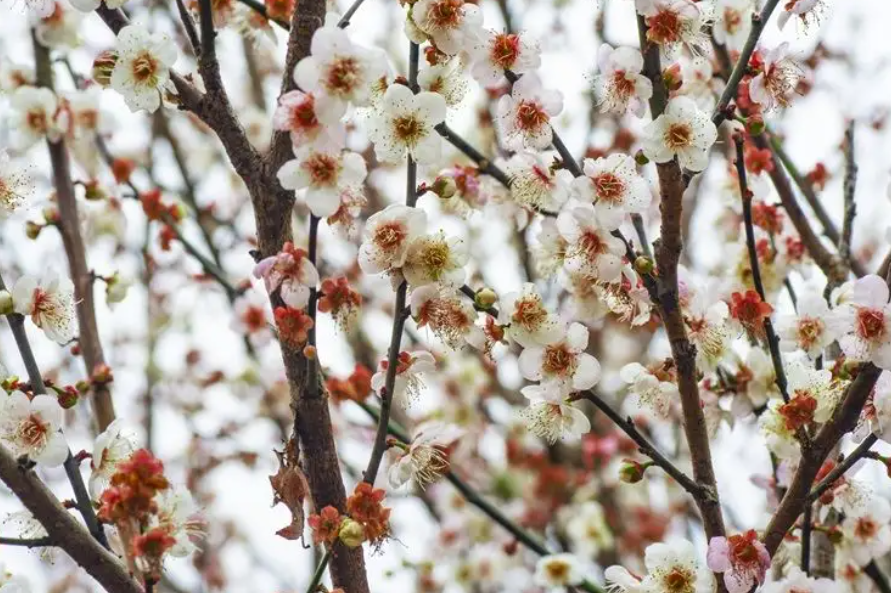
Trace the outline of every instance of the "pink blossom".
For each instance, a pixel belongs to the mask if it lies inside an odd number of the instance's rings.
[[[296,248],[289,242],[283,246],[282,251],[276,255],[265,258],[257,264],[254,270],[254,276],[264,280],[267,290],[270,294],[277,289],[281,289],[281,298],[290,308],[301,309],[307,304],[309,297],[309,289],[317,284],[319,280],[318,272],[303,249]]]
[[[766,572],[772,562],[770,556],[764,545],[757,538],[757,534],[753,529],[744,533],[726,537],[713,537],[710,541],[707,554],[707,564],[712,571],[724,574],[724,581],[729,593],[746,593],[756,584],[760,585],[764,583]]]

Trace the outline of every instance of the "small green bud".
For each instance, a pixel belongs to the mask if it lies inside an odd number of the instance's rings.
[[[365,539],[364,527],[357,522],[349,518],[345,518],[342,522],[338,534],[339,539],[347,546],[351,548],[355,548],[361,546]]]
[[[0,315],[8,315],[14,312],[14,305],[12,297],[10,293],[3,289],[0,293]]]
[[[490,288],[486,287],[476,291],[475,300],[476,304],[481,308],[491,308],[497,301],[499,296]]]
[[[443,199],[450,199],[457,193],[457,187],[454,178],[447,176],[438,176],[428,190],[434,193]]]
[[[636,258],[634,262],[634,268],[639,274],[644,275],[648,275],[652,274],[655,268],[655,262],[651,258],[642,255]]]
[[[649,158],[644,154],[642,150],[638,150],[634,157],[636,164],[640,166],[644,166],[650,162]]]

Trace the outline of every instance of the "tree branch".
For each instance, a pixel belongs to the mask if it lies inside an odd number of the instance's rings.
[[[822,481],[814,487],[807,497],[807,501],[811,503],[819,499],[825,491],[829,489],[849,470],[861,459],[867,456],[872,446],[877,442],[878,438],[874,433],[869,433],[857,447],[834,468],[830,471]]]

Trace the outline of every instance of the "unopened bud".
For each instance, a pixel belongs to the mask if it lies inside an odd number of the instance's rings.
[[[364,526],[349,518],[345,518],[342,522],[338,534],[339,539],[347,546],[351,548],[360,547],[365,540]]]
[[[12,297],[10,293],[3,289],[0,293],[0,315],[8,315],[14,312],[14,305]]]
[[[106,50],[98,55],[94,61],[92,69],[92,74],[93,80],[103,88],[107,88],[111,83],[111,74],[117,62],[118,57],[116,52],[111,50]]]
[[[624,459],[619,470],[619,479],[623,482],[631,484],[640,482],[643,478],[647,468],[653,465],[653,462],[642,463],[629,459]]]
[[[844,539],[843,533],[838,528],[834,527],[829,529],[826,533],[827,537],[831,543],[836,544],[841,544]]]
[[[33,221],[27,221],[26,224],[26,235],[29,239],[34,240],[38,237],[45,225],[42,225]]]
[[[84,198],[89,201],[100,201],[107,198],[107,194],[98,182],[99,181],[91,181],[84,184],[85,192]]]
[[[80,380],[75,384],[75,388],[77,389],[79,393],[86,393],[90,390],[91,386],[90,382],[84,380]]]
[[[57,400],[60,406],[64,409],[70,409],[77,405],[80,396],[74,386],[68,386],[62,391],[58,393]]]
[[[635,259],[634,264],[634,268],[639,274],[644,275],[648,275],[652,274],[655,268],[655,263],[652,258],[645,256],[640,256]]]
[[[117,183],[121,184],[129,181],[130,177],[136,166],[135,162],[131,159],[119,158],[115,158],[111,166],[113,174]]]
[[[108,304],[115,304],[123,301],[126,297],[131,283],[121,277],[119,273],[115,273],[114,275],[106,279],[106,300]]]
[[[106,364],[97,364],[94,369],[91,378],[91,382],[95,385],[103,385],[111,383],[113,380],[113,374],[111,368]]]
[[[664,83],[668,91],[674,92],[680,89],[683,83],[683,79],[680,64],[676,63],[664,70],[662,75]]]
[[[43,216],[47,223],[54,225],[59,223],[61,218],[58,208],[54,206],[46,206],[42,211]]]
[[[315,346],[311,345],[306,345],[303,350],[303,355],[309,360],[314,360],[317,355],[317,350]]]
[[[763,133],[765,129],[765,123],[762,117],[756,114],[749,117],[746,122],[746,129],[748,133],[752,136],[757,136]]]
[[[638,150],[634,157],[636,164],[640,166],[644,166],[650,162],[649,158],[644,154],[642,150]]]
[[[443,199],[449,199],[454,196],[457,191],[457,186],[453,177],[447,176],[439,176],[430,187],[429,190]]]
[[[475,295],[475,303],[481,308],[491,308],[497,301],[499,296],[490,288],[486,287],[477,291]]]

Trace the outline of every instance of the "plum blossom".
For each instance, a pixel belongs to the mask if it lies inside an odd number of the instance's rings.
[[[325,125],[337,125],[350,103],[357,106],[367,106],[371,100],[373,85],[386,76],[387,70],[386,56],[379,50],[366,48],[353,44],[346,32],[337,26],[337,15],[328,14],[324,26],[316,30],[311,41],[311,55],[299,61],[294,71],[294,80],[301,90],[314,94],[314,111],[318,119]]]
[[[833,580],[825,578],[813,578],[796,566],[792,565],[785,577],[780,580],[765,584],[761,590],[764,593],[835,593],[838,589],[836,584]]]
[[[633,576],[623,566],[612,566],[606,569],[604,575],[610,586],[627,593],[643,592],[654,593],[711,593],[714,589],[714,578],[710,570],[699,562],[694,544],[686,540],[679,540],[669,543],[653,543],[646,548],[644,561],[648,574],[642,579]]]
[[[520,391],[527,397],[534,400],[554,401],[566,397],[575,392],[591,389],[599,380],[601,375],[600,364],[596,358],[584,351],[588,343],[588,329],[580,323],[572,323],[566,331],[564,337],[543,346],[535,345],[525,348],[519,358],[520,371],[527,380],[540,382],[539,384],[526,386]]]
[[[364,230],[363,240],[359,250],[358,259],[359,266],[367,274],[375,274],[402,267],[405,262],[409,245],[425,231],[427,221],[425,212],[420,209],[398,204],[393,204],[369,217]]]
[[[752,79],[749,85],[749,94],[753,102],[759,103],[766,110],[770,110],[780,107],[787,107],[795,93],[799,82],[803,76],[803,72],[801,68],[795,61],[788,57],[788,43],[783,43],[762,55],[758,63],[760,70]]]
[[[0,149],[0,220],[26,204],[27,200],[27,194],[31,191],[32,181],[26,170],[10,159],[6,149]]]
[[[75,49],[81,45],[79,30],[82,17],[82,13],[71,8],[68,3],[63,0],[36,0],[43,2],[51,8],[46,8],[47,16],[38,19],[35,25],[35,33],[38,41],[43,45],[49,48],[67,49]]]
[[[616,153],[604,158],[592,159],[584,159],[583,166],[585,175],[574,180],[572,185],[583,201],[593,202],[597,221],[608,230],[618,229],[628,214],[642,213],[649,207],[652,197],[648,184],[637,172],[633,158],[626,154]]]
[[[410,444],[401,449],[396,447],[389,450],[398,452],[388,472],[389,483],[394,488],[398,488],[413,479],[422,488],[436,481],[449,467],[448,450],[465,434],[465,430],[458,426],[437,421],[429,421],[419,425],[413,433]]]
[[[653,413],[656,417],[667,418],[670,414],[672,403],[678,399],[679,393],[676,381],[676,372],[673,367],[673,359],[667,359],[662,363],[648,368],[638,363],[631,363],[624,366],[620,373],[622,380],[630,385],[629,392],[633,397],[637,408]]]
[[[416,321],[418,328],[428,327],[448,346],[454,349],[459,347],[465,342],[473,344],[481,344],[485,342],[485,336],[481,328],[476,325],[477,313],[470,299],[465,298],[452,288],[443,288],[435,284],[430,284],[413,290],[410,299],[411,312]]]
[[[530,432],[552,444],[562,438],[577,439],[582,435],[590,431],[590,422],[586,414],[570,403],[560,400],[550,401],[552,400],[530,398],[529,406],[520,412],[520,417],[526,424]]]
[[[685,321],[690,341],[697,347],[697,366],[705,372],[713,371],[716,367],[728,354],[731,340],[727,322],[729,314],[729,309],[726,302],[717,298],[715,284],[708,284],[703,288],[699,288],[690,292],[682,303]]]
[[[465,275],[464,267],[470,257],[465,241],[457,237],[447,237],[441,232],[416,238],[409,244],[402,270],[403,275],[411,287],[415,288],[434,283],[444,287],[453,286],[457,287],[464,283]]]
[[[591,277],[602,283],[620,282],[622,275],[622,258],[625,252],[625,244],[597,222],[595,207],[588,205],[582,205],[560,213],[557,219],[557,225],[561,235],[567,241],[567,260],[578,261]]]
[[[534,284],[530,283],[525,283],[520,291],[507,293],[500,298],[499,324],[506,326],[506,335],[526,349],[535,346],[542,346],[556,341],[561,335],[563,328],[559,318],[547,310]]]
[[[824,7],[824,0],[790,0],[784,4],[777,20],[779,28],[783,29],[791,17],[797,17],[800,21],[806,25],[817,22]]]
[[[342,194],[346,188],[359,186],[368,174],[363,156],[351,151],[336,152],[310,151],[300,157],[286,162],[279,170],[277,174],[278,179],[283,188],[297,191],[305,189],[304,200],[314,216],[324,218],[333,215],[340,207]]]
[[[717,138],[717,131],[708,114],[700,110],[692,99],[680,95],[669,101],[664,113],[644,128],[643,151],[646,156],[657,163],[665,163],[677,157],[682,167],[695,171],[701,171],[707,166],[709,150]]]
[[[441,95],[448,107],[456,107],[461,103],[467,94],[468,88],[466,77],[463,71],[464,67],[461,59],[457,57],[446,62],[423,67],[418,74],[418,84],[421,90]]]
[[[831,371],[827,369],[815,369],[802,364],[791,364],[785,369],[788,382],[788,392],[790,396],[790,403],[795,402],[799,397],[814,401],[807,406],[811,411],[807,413],[808,421],[823,423],[829,420],[833,411],[843,395],[844,385],[833,378]]]
[[[476,41],[482,31],[482,13],[477,5],[462,0],[419,0],[412,5],[410,12],[410,20],[406,24],[406,35],[416,43],[423,43],[428,37],[439,51],[449,55],[455,55]]]
[[[38,395],[31,399],[23,392],[16,390],[0,399],[0,440],[6,443],[16,456],[26,456],[36,463],[49,467],[57,467],[65,461],[69,453],[66,441],[60,430],[63,420],[62,409],[55,397],[44,395]]]
[[[336,151],[342,148],[345,142],[345,132],[343,124],[339,122],[323,124],[316,112],[316,96],[312,93],[308,93],[298,90],[294,90],[284,94],[279,98],[277,107],[273,115],[273,128],[278,131],[288,131],[296,154],[299,156],[301,151],[315,149],[322,151]]]
[[[308,302],[311,288],[316,286],[319,281],[319,276],[316,268],[309,259],[306,251],[296,247],[288,241],[279,253],[263,259],[255,267],[253,273],[256,278],[262,278],[269,293],[280,289],[281,298],[288,307],[295,309],[302,309]]]
[[[564,169],[554,170],[543,155],[529,152],[521,152],[512,156],[504,165],[504,170],[511,179],[510,194],[513,201],[522,207],[543,211],[555,212],[569,199],[572,179],[572,174]]]
[[[597,56],[599,73],[594,77],[594,91],[601,111],[620,114],[630,111],[640,118],[646,110],[647,102],[652,96],[652,82],[641,74],[643,67],[643,58],[638,48],[622,47],[613,48],[607,44],[601,44]]]
[[[715,21],[713,30],[716,42],[726,45],[729,49],[737,51],[741,50],[751,30],[752,21],[751,16],[754,8],[752,0],[718,0],[715,7]]]
[[[381,108],[377,110],[370,123],[369,137],[374,144],[376,157],[385,162],[398,162],[408,153],[418,164],[430,164],[439,159],[442,148],[442,140],[434,128],[445,120],[446,112],[446,102],[442,95],[425,91],[415,94],[406,86],[401,84],[392,84],[388,88],[382,100]]]
[[[853,295],[849,304],[838,310],[844,324],[844,335],[840,338],[839,343],[845,355],[851,360],[860,361],[869,360],[883,369],[891,369],[891,304],[889,304],[889,289],[883,278],[876,275],[867,275],[857,280],[853,286]]]
[[[436,365],[433,355],[425,351],[408,352],[402,351],[399,355],[396,365],[395,380],[392,397],[395,400],[400,400],[403,406],[407,408],[416,400],[424,386],[420,374],[436,372]],[[378,394],[383,396],[382,390],[385,388],[389,362],[386,358],[379,362],[377,372],[371,377],[371,386]]]
[[[44,331],[48,338],[61,344],[66,344],[74,338],[76,331],[74,295],[74,286],[70,279],[50,271],[40,279],[30,276],[22,276],[16,283],[11,292],[16,312],[31,317],[33,323]]]
[[[559,91],[544,89],[538,76],[534,72],[525,75],[514,84],[510,95],[502,96],[497,106],[497,120],[499,124],[504,145],[508,149],[516,151],[527,150],[545,150],[551,145],[553,137],[550,119],[559,115],[563,108],[563,96]]]
[[[694,55],[703,55],[708,47],[708,36],[704,30],[711,19],[711,5],[706,3],[698,3],[691,0],[635,0],[636,11],[646,18],[648,41],[659,44],[663,55],[672,60],[683,45],[687,46]]]
[[[778,315],[777,320],[777,333],[780,339],[780,346],[782,350],[787,352],[801,349],[813,360],[820,356],[825,348],[835,341],[839,336],[843,327],[843,323],[835,311],[830,309],[821,292],[805,292],[799,296],[796,314]]]
[[[729,593],[746,593],[755,585],[760,585],[764,583],[766,572],[772,562],[766,547],[759,541],[755,530],[750,530],[742,534],[733,535],[728,537],[712,537],[709,543],[707,558],[708,568],[717,573],[723,573],[723,579]]]
[[[29,149],[39,141],[45,139],[55,143],[61,138],[67,125],[64,115],[57,119],[59,104],[56,96],[51,89],[40,87],[24,86],[17,89],[12,95],[10,105],[12,113],[10,119],[12,126],[12,144],[18,150],[23,151]]]
[[[533,578],[535,583],[540,586],[550,588],[563,588],[581,584],[584,580],[584,575],[582,563],[575,555],[566,553],[544,556],[538,560]]]
[[[191,494],[186,488],[179,487],[162,490],[157,497],[158,512],[152,517],[151,528],[162,528],[166,534],[174,539],[175,543],[167,551],[171,556],[180,558],[185,557],[197,550],[197,542],[204,538],[206,531],[205,523]]]
[[[90,464],[92,472],[89,481],[90,494],[97,499],[102,491],[109,485],[111,477],[117,470],[118,463],[128,459],[138,449],[135,435],[125,429],[123,420],[119,418],[113,421],[101,434],[97,436],[94,444]]]
[[[161,105],[162,93],[170,78],[170,68],[177,60],[176,46],[166,35],[149,33],[146,29],[138,25],[128,25],[118,33],[116,49],[117,59],[111,74],[111,87],[122,95],[128,107],[134,112],[143,109],[150,112],[156,111]]]
[[[522,75],[535,71],[541,64],[539,44],[524,34],[501,32],[487,30],[473,47],[469,50],[473,60],[471,71],[472,76],[484,86],[488,88],[498,87],[505,79],[505,70],[509,70],[515,74]]]
[[[891,505],[887,499],[878,496],[873,496],[861,513],[847,515],[840,526],[844,535],[843,546],[848,549],[852,557],[860,566],[864,566],[873,560],[882,557],[891,550]]]

